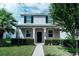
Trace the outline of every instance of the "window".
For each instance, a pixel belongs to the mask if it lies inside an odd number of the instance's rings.
[[[53,32],[54,31],[50,30],[48,32],[48,37],[53,37]]]
[[[30,30],[26,30],[26,37],[31,37],[31,33]]]
[[[46,23],[51,23],[52,22],[52,18],[50,16],[46,16]]]
[[[26,23],[31,23],[31,16],[26,16]]]
[[[33,23],[33,16],[23,16],[24,18],[24,23]]]
[[[49,15],[48,17],[48,23],[52,23],[53,22],[51,17]]]

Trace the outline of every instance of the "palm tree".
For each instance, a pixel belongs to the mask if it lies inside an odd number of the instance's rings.
[[[3,8],[1,9],[0,10],[0,38],[4,38],[3,37],[4,32],[13,33],[14,33],[13,25],[14,26],[16,26],[16,21],[12,15],[13,14],[9,12]]]

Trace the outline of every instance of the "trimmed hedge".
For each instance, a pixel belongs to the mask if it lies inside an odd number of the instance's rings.
[[[63,39],[49,39],[45,40],[45,45],[60,45],[60,44],[66,47],[71,47],[71,46],[75,48],[76,46],[76,40]]]
[[[34,40],[32,39],[11,39],[11,44],[14,45],[34,45]]]
[[[32,39],[0,39],[0,47],[8,46],[19,45],[34,45],[34,40]]]
[[[62,44],[63,40],[59,39],[47,39],[49,40],[45,40],[45,45],[58,45]]]
[[[51,45],[52,40],[45,40],[45,45]]]
[[[3,46],[10,46],[11,44],[11,39],[0,39],[0,47]]]
[[[27,45],[33,45],[34,44],[34,40],[32,39],[27,39]]]

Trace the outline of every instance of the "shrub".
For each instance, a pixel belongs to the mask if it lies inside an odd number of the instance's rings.
[[[64,40],[63,42],[63,46],[68,48],[66,48],[69,52],[73,53],[74,56],[76,53],[76,40],[71,39],[73,40],[69,39],[71,40],[67,39],[69,40]]]
[[[74,56],[76,53],[76,49],[72,48],[67,48],[65,49],[69,51],[68,52],[72,53]]]
[[[19,39],[11,39],[11,44],[13,45],[17,45],[18,43],[17,44],[18,40]]]
[[[33,45],[34,44],[34,40],[32,39],[12,39],[11,42],[12,45]]]
[[[9,46],[11,43],[11,39],[0,39],[0,46]]]
[[[72,48],[76,48],[76,40],[64,40],[63,42],[63,46]]]
[[[27,45],[34,45],[34,40],[32,39],[27,39]]]
[[[52,45],[50,44],[54,45],[58,45],[63,43],[63,40],[59,39],[49,39],[45,40],[45,45],[49,45],[47,44]]]
[[[52,40],[45,40],[45,45],[51,45]]]
[[[52,39],[52,44],[54,45],[58,45],[62,44],[63,40],[58,39],[54,39],[53,41]]]
[[[71,40],[67,39],[49,39],[45,40],[45,45],[52,44],[53,45],[57,45],[61,44],[66,47],[74,47],[75,49],[76,45],[76,40],[73,40],[69,39]]]
[[[23,39],[23,45],[27,45],[27,39]]]

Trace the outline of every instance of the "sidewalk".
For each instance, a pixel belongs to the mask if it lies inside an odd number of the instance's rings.
[[[34,51],[32,56],[44,56],[43,45],[43,43],[38,43],[37,42],[36,47]]]

